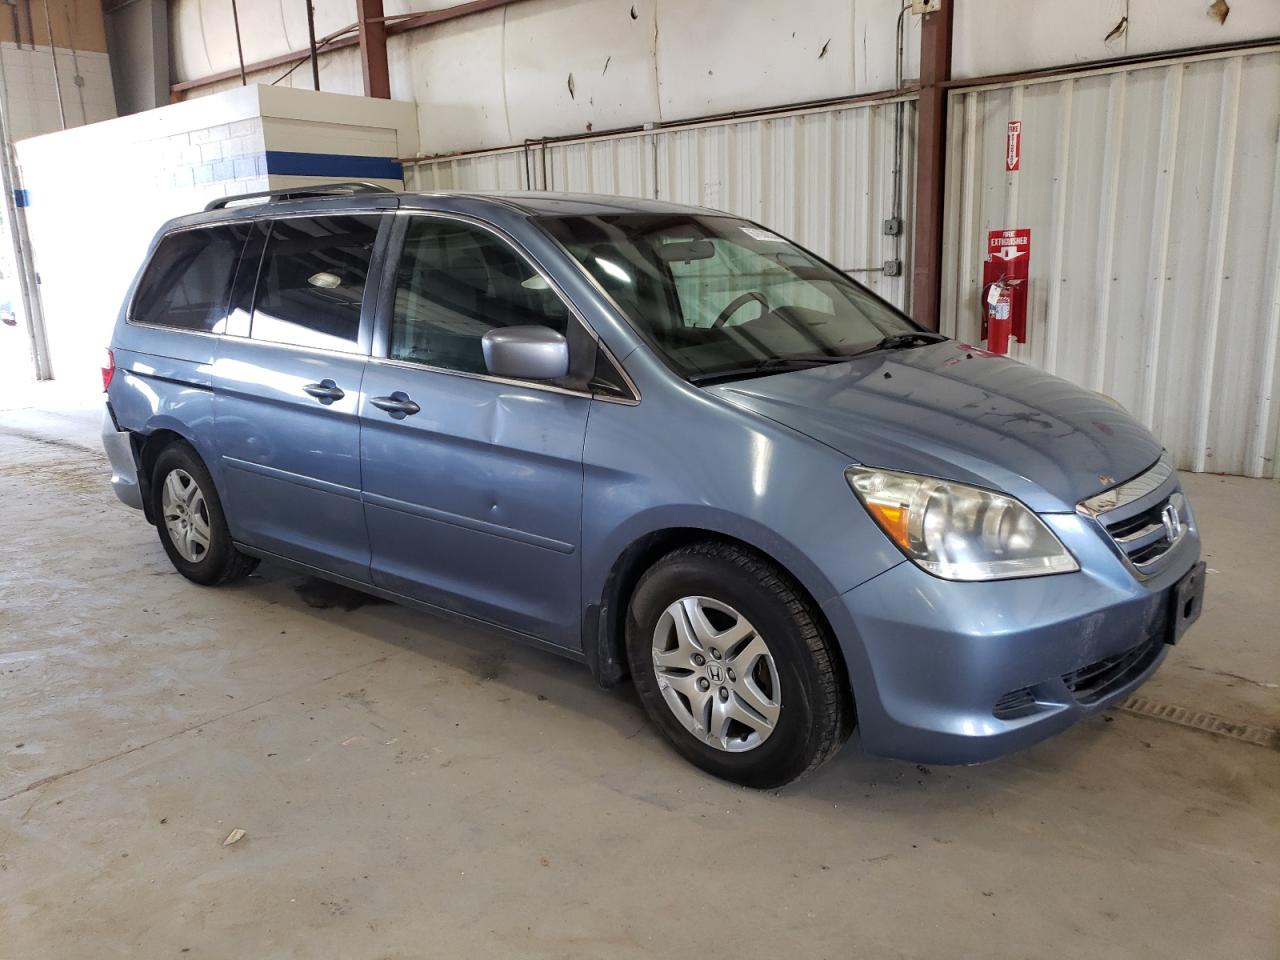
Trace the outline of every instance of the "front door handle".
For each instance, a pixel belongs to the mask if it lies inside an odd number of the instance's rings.
[[[311,396],[319,400],[322,404],[327,405],[342,399],[345,395],[344,391],[340,389],[332,379],[325,379],[317,383],[305,384],[302,389]]]
[[[420,410],[420,406],[409,398],[407,394],[402,391],[397,391],[388,396],[372,397],[369,402],[376,407],[387,412],[394,419],[400,420],[409,415],[417,414]]]

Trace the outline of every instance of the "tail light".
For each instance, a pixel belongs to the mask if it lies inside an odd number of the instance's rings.
[[[116,369],[116,365],[112,349],[106,349],[106,363],[101,369],[103,388],[104,392],[107,391],[111,383]]]

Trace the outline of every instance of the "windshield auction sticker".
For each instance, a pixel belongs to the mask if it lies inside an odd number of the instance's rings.
[[[741,228],[743,232],[754,239],[764,242],[787,242],[784,238],[763,229],[749,226],[745,226]]]

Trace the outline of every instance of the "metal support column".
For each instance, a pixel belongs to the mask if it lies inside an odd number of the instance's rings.
[[[53,72],[54,87],[59,111],[61,130],[67,129],[65,107],[61,87],[59,70],[52,25],[52,21],[49,6],[49,0],[44,1],[44,12]]]
[[[242,39],[238,15],[237,0],[231,0],[231,7],[233,19],[234,36],[235,36],[240,78],[242,86],[247,85],[247,78],[243,50]]]
[[[387,32],[382,0],[357,0],[357,24],[362,63],[365,95],[390,100],[389,73],[387,47]]]
[[[25,209],[18,204],[19,188],[16,159],[12,148],[5,109],[0,106],[0,188],[3,192],[2,202],[13,248],[13,256],[34,374],[37,380],[48,380],[53,378],[38,281],[31,255],[31,246],[26,224]],[[8,96],[0,81],[0,96],[7,105]]]
[[[940,9],[923,15],[921,32],[920,83],[917,120],[917,163],[911,306],[911,316],[924,327],[935,330],[939,328],[944,204],[947,104],[948,100],[947,82],[950,78],[954,16],[954,0],[941,0]]]
[[[311,0],[305,0],[307,7],[307,16],[310,64],[313,78],[313,89],[319,92],[320,86],[318,59],[318,50],[315,30],[314,5]]]

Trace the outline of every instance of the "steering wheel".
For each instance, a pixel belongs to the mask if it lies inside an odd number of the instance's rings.
[[[717,329],[723,327],[728,319],[742,307],[753,300],[761,304],[766,313],[770,309],[767,299],[764,294],[754,291],[749,291],[738,296],[723,309],[712,324],[712,329]]]

